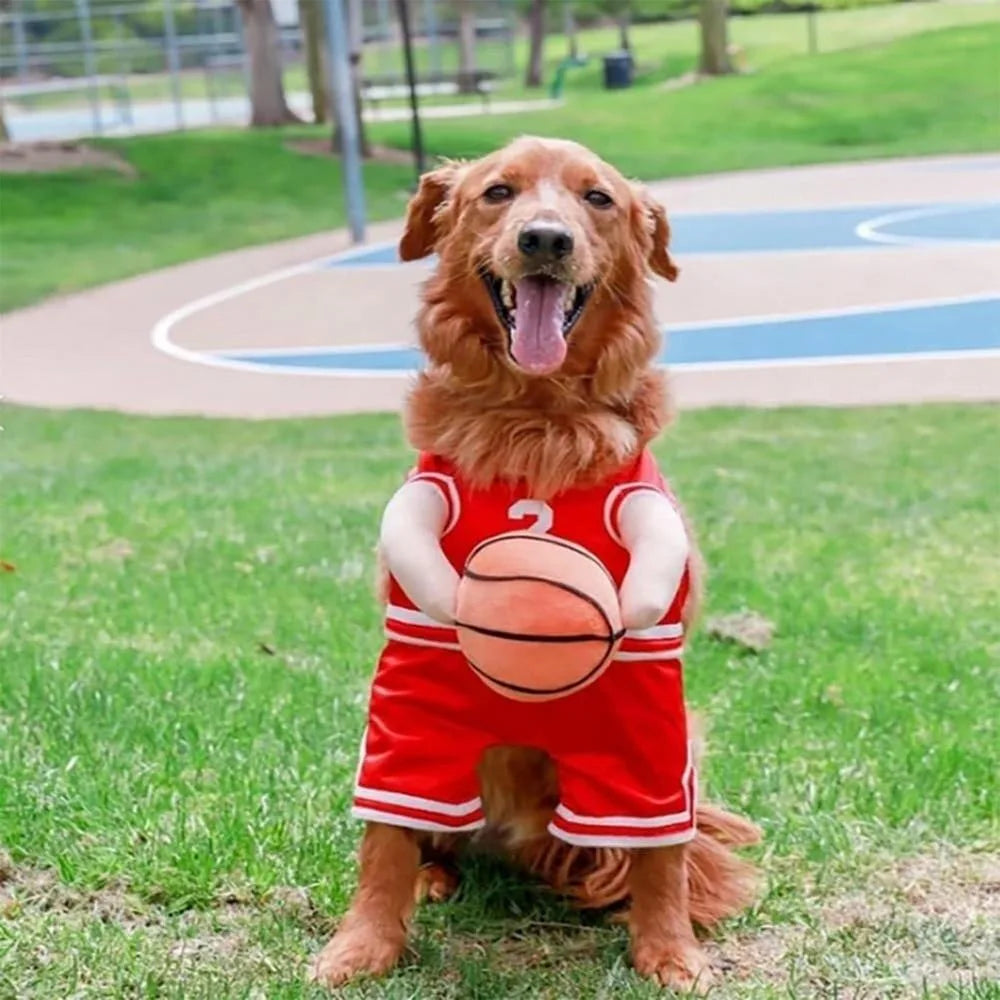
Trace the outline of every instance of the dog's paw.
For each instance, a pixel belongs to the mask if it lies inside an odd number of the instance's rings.
[[[636,942],[633,948],[633,965],[639,974],[677,992],[698,996],[706,994],[712,985],[712,977],[707,957],[694,940],[689,942],[677,941],[658,941]]]
[[[419,904],[423,902],[440,903],[445,902],[451,898],[457,890],[459,885],[459,878],[456,872],[442,865],[435,863],[428,863],[421,868],[418,877],[415,893],[416,900]]]
[[[398,940],[389,940],[375,929],[362,926],[355,926],[338,931],[314,960],[311,967],[309,977],[312,981],[327,987],[339,986],[359,976],[368,975],[378,976],[389,972],[399,960],[405,948],[405,938],[401,936]]]

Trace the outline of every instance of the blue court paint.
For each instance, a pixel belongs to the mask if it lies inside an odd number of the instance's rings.
[[[935,214],[889,225],[883,231],[900,236],[960,240],[1000,240],[1000,203],[987,205],[923,206],[907,205],[688,215],[678,214],[672,218],[672,249],[680,256],[692,254],[871,248],[874,244],[854,232],[858,226],[877,217],[923,209]],[[340,259],[331,259],[325,266],[333,268],[349,268],[400,263],[394,245],[383,245]]]
[[[983,206],[954,206],[945,212],[897,221],[878,227],[878,231],[896,237],[907,237],[916,240],[971,241],[1000,241],[1000,204]]]
[[[660,360],[673,365],[806,359],[1000,349],[1000,296],[980,300],[756,322],[746,321],[720,325],[667,327],[665,348]],[[403,372],[416,370],[423,362],[419,350],[405,347],[374,350],[370,347],[360,346],[335,349],[318,347],[313,351],[278,352],[262,351],[219,352],[213,356],[236,362],[250,362],[288,369]]]

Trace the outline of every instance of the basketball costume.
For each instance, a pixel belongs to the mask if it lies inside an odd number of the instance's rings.
[[[423,615],[392,578],[385,621],[386,642],[374,678],[354,797],[353,814],[359,818],[424,830],[451,832],[475,830],[485,824],[476,768],[484,751],[491,746],[516,745],[542,748],[555,760],[561,798],[549,828],[554,836],[575,845],[633,847],[681,843],[695,836],[696,776],[687,731],[682,682],[683,629],[681,614],[690,588],[689,568],[685,568],[677,593],[659,625],[626,633],[609,669],[592,684],[562,698],[541,702],[513,701],[493,691],[471,669],[460,652],[456,630]],[[630,561],[617,523],[624,500],[636,491],[651,490],[675,501],[651,454],[645,450],[633,463],[598,486],[567,490],[544,502],[533,498],[522,483],[496,483],[485,489],[472,487],[443,459],[423,453],[409,479],[433,483],[447,503],[448,517],[440,545],[449,561],[460,573],[470,552],[485,538],[515,530],[542,531],[581,545],[603,561],[619,589]]]

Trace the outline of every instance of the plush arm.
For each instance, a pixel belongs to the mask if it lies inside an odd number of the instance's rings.
[[[621,587],[620,597],[624,627],[632,629],[648,628],[659,622],[670,607],[681,581],[690,549],[687,534],[681,517],[666,497],[651,490],[642,490],[632,494],[623,501],[619,514],[619,525],[621,537],[630,554],[630,563]]]
[[[456,592],[458,575],[446,558],[439,543],[448,519],[448,506],[439,489],[429,482],[417,480],[406,484],[391,498],[383,514],[379,543],[382,556],[389,571],[416,606],[436,621],[449,624],[454,621]]]

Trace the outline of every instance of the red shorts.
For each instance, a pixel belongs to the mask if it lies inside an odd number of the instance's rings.
[[[369,716],[356,783],[353,812],[356,817],[415,829],[450,832],[475,830],[485,824],[476,768],[485,749],[495,745],[540,747],[551,755],[558,770],[560,801],[548,830],[555,836],[574,845],[632,847],[677,844],[695,836],[696,774],[687,732],[680,658],[616,660],[593,685],[563,698],[546,702],[518,702],[499,695],[482,683],[458,652],[390,640],[382,653],[372,688]]]

